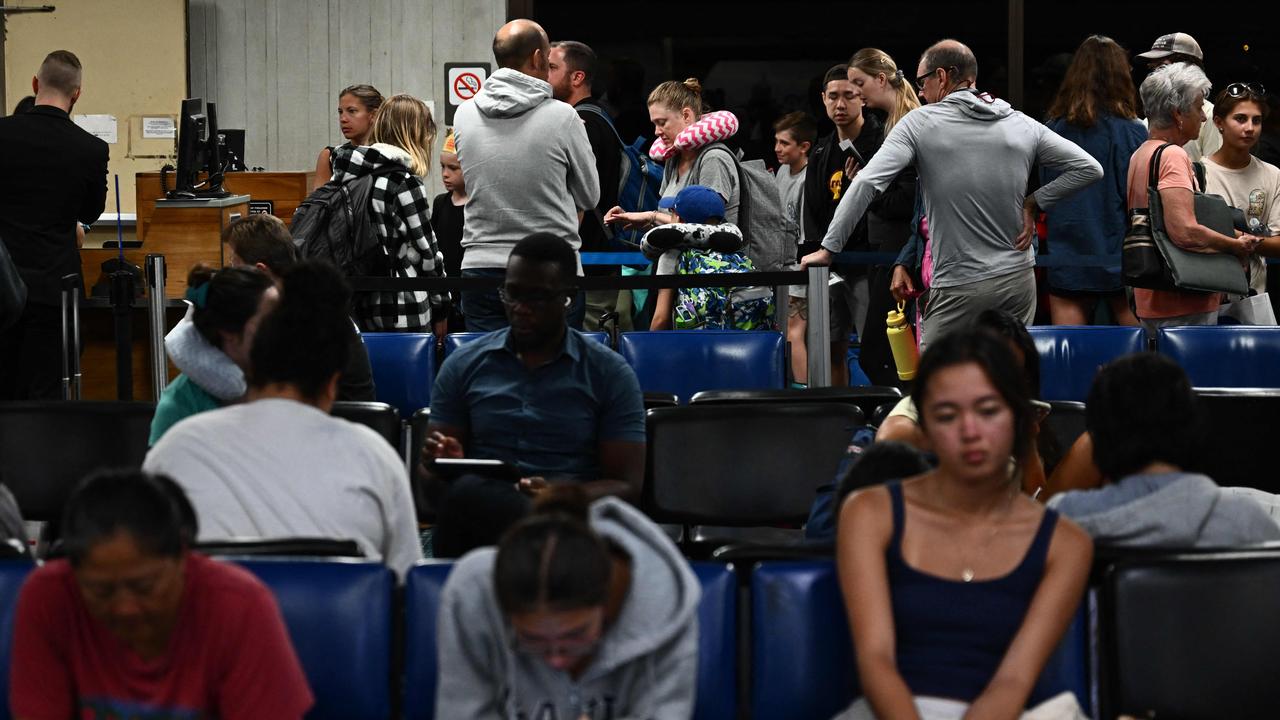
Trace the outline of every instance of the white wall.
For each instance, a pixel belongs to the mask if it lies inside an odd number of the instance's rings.
[[[444,62],[478,61],[493,63],[491,48],[493,33],[506,21],[506,0],[189,0],[190,95],[216,101],[220,127],[246,129],[246,161],[273,171],[313,169],[320,149],[341,141],[336,119],[337,92],[350,84],[371,83],[385,95],[408,92],[432,104],[438,126],[444,123]],[[438,192],[440,183],[433,173],[433,186]],[[444,135],[442,126],[436,149]]]

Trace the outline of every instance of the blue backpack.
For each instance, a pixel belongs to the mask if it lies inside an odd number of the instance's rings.
[[[583,103],[574,108],[580,111],[590,112],[604,119],[614,133],[618,141],[622,158],[618,191],[618,205],[629,212],[656,210],[658,206],[660,189],[663,173],[663,165],[647,156],[643,150],[646,140],[642,136],[629,145],[622,140],[610,116],[602,107],[589,103]],[[614,229],[605,225],[605,233],[610,245],[609,250],[617,252],[633,252],[638,249],[643,231]]]

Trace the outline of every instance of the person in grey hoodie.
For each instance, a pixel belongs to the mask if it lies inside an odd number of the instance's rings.
[[[1205,475],[1188,471],[1202,446],[1196,403],[1187,375],[1172,359],[1151,352],[1125,356],[1103,367],[1092,384],[1086,407],[1086,426],[1092,440],[1094,461],[1105,477],[1116,480],[1100,489],[1071,491],[1054,496],[1047,505],[1080,524],[1099,544],[1115,546],[1232,548],[1280,539],[1280,526],[1275,522],[1276,496],[1249,488],[1222,488]]]
[[[1033,321],[1036,305],[1032,244],[1037,212],[1103,176],[1101,166],[1086,152],[1000,100],[976,89],[977,63],[971,49],[954,40],[943,40],[926,50],[919,63],[916,82],[927,105],[903,116],[841,199],[820,249],[802,258],[803,266],[829,265],[875,197],[903,170],[914,163],[918,172],[932,239],[933,277],[924,316],[931,340],[967,321],[975,313],[991,307],[1007,310],[1027,324]],[[1061,169],[1063,174],[1031,195],[1025,194],[1029,175],[1035,162]]]
[[[488,78],[475,98],[460,105],[454,117],[454,139],[469,197],[464,213],[462,277],[502,277],[509,253],[518,241],[537,232],[549,232],[571,243],[576,252],[582,244],[577,230],[583,213],[596,207],[600,191],[595,159],[584,125],[574,107],[552,98],[552,88],[548,81],[550,45],[545,31],[533,21],[515,20],[503,26],[494,37],[493,50],[499,69]],[[506,316],[495,289],[462,291],[462,304],[468,330],[486,332],[507,327]],[[580,294],[569,312],[572,326],[580,330],[585,305]]]
[[[475,550],[457,563],[444,587],[439,616],[440,673],[435,716],[454,720],[558,718],[562,720],[686,720],[693,715],[697,680],[699,583],[671,540],[638,510],[615,498],[603,498],[589,505],[580,487],[562,484],[542,493],[532,515],[512,528],[497,547]]]

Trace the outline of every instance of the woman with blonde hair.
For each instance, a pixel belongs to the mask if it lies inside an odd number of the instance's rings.
[[[370,132],[371,145],[335,149],[333,179],[344,184],[372,176],[369,215],[385,256],[376,263],[388,277],[409,278],[444,275],[443,259],[430,226],[430,202],[424,178],[430,169],[430,150],[436,134],[436,126],[429,109],[423,101],[405,93],[387,98],[375,117]],[[421,331],[429,327],[442,339],[446,330],[448,297],[446,293],[418,291],[392,292],[372,291],[355,294],[355,316],[362,331]]]
[[[673,199],[686,186],[701,185],[714,190],[723,201],[725,210],[722,222],[737,225],[741,190],[736,157],[722,142],[738,132],[739,120],[729,111],[710,112],[703,99],[701,82],[694,77],[681,81],[669,80],[658,85],[649,95],[648,107],[656,138],[649,152],[650,157],[665,164],[660,196]],[[664,211],[627,212],[615,206],[604,217],[605,224],[619,222],[627,228],[647,228],[672,222],[672,217]],[[659,293],[651,330],[671,329],[676,292],[671,289],[661,289]],[[658,262],[657,274],[675,274],[682,250],[674,249],[666,252]],[[731,253],[741,248],[718,248]]]
[[[886,113],[886,119],[880,132],[882,141],[908,112],[920,107],[920,102],[910,82],[888,54],[875,48],[863,48],[855,53],[848,62],[847,79],[860,92],[865,106]],[[916,203],[917,174],[914,167],[908,167],[895,177],[870,207],[867,214],[867,241],[872,251],[899,253],[910,238]],[[898,383],[896,369],[885,333],[885,317],[897,305],[890,290],[894,271],[892,266],[877,265],[869,272],[867,317],[863,329],[859,362],[873,384],[893,385]]]
[[[888,113],[883,132],[887,135],[903,116],[909,111],[920,107],[920,101],[910,82],[889,55],[875,48],[863,48],[855,53],[849,61],[848,78],[862,93],[865,105]]]
[[[382,95],[373,85],[357,84],[346,87],[338,93],[338,115],[340,130],[346,142],[339,146],[327,146],[320,153],[317,160],[313,189],[320,187],[331,179],[333,171],[333,155],[336,147],[352,147],[366,145],[374,117],[384,100]]]

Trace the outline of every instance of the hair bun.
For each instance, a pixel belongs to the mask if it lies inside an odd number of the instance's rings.
[[[703,89],[703,87],[699,79],[690,77],[683,81],[683,84],[691,91],[701,96]]]

